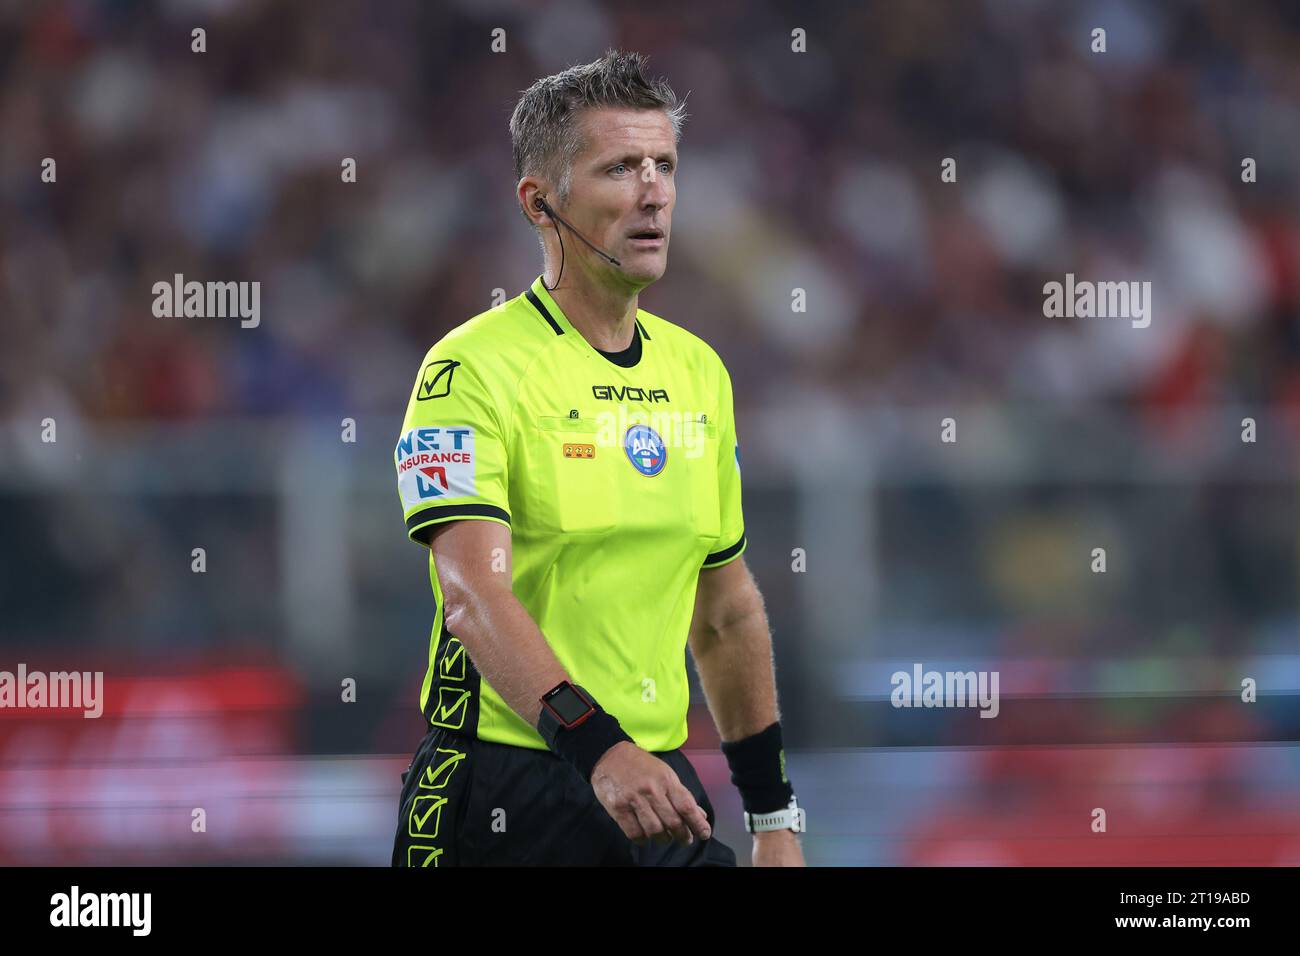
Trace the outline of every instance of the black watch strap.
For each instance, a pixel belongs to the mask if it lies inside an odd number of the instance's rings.
[[[551,751],[567,761],[589,782],[596,764],[607,751],[619,742],[631,740],[614,717],[603,710],[590,693],[580,686],[564,681],[542,696],[537,730]]]
[[[549,747],[557,733],[563,730],[574,730],[597,711],[591,698],[583,691],[568,681],[563,681],[541,697],[541,710],[539,714],[538,728]]]

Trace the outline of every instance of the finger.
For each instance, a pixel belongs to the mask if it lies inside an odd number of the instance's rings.
[[[659,792],[650,794],[649,799],[654,812],[672,839],[689,846],[695,840],[692,832],[673,805],[670,794],[672,790],[671,785],[666,792]]]
[[[691,792],[679,781],[676,787],[670,788],[669,794],[680,817],[684,823],[696,837],[702,840],[710,839],[711,832],[706,813],[700,806]]]
[[[664,845],[671,842],[672,837],[664,829],[663,824],[656,814],[649,802],[639,798],[633,805],[637,817],[647,837],[657,845]]]
[[[666,842],[672,838],[665,834],[662,824],[649,805],[638,798],[631,802],[631,806],[646,836],[659,844]]]
[[[641,846],[648,842],[648,838],[636,815],[629,810],[624,809],[616,814],[615,819],[627,838],[635,844]]]

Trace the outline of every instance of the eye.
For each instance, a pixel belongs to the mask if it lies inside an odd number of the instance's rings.
[[[665,161],[660,164],[660,168],[664,170],[666,173],[671,174],[674,170],[673,166],[669,161]]]
[[[626,169],[626,163],[620,163],[612,167],[610,171],[621,171]]]

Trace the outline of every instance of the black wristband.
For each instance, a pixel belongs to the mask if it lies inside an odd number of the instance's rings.
[[[631,737],[624,732],[616,718],[603,710],[591,694],[579,685],[574,685],[592,704],[595,711],[578,726],[570,730],[558,725],[549,731],[544,723],[539,720],[538,730],[552,752],[568,762],[589,782],[596,764],[606,752],[618,743],[624,741],[633,742]]]
[[[745,812],[752,814],[773,812],[787,808],[794,791],[786,774],[780,721],[758,733],[734,742],[722,742],[721,747],[731,771],[731,780],[740,792]]]

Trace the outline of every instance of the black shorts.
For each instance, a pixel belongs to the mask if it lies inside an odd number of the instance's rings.
[[[435,726],[426,734],[407,770],[403,772],[400,809],[391,865],[419,867],[521,865],[598,866],[736,866],[735,852],[715,838],[685,846],[677,842],[639,846],[626,837],[595,796],[592,787],[569,764],[550,752],[474,739]],[[716,824],[714,809],[693,767],[679,749],[654,755],[668,763],[704,810],[711,828]]]

